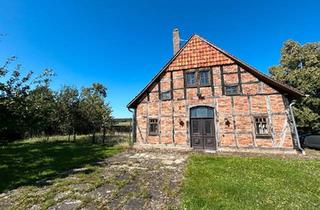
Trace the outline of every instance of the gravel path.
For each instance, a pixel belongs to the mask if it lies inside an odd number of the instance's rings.
[[[6,193],[0,194],[0,209],[65,209],[151,209],[170,209],[179,208],[180,203],[179,192],[184,166],[187,158],[187,154],[181,153],[158,151],[138,151],[130,150],[114,156],[98,163],[96,176],[90,176],[91,171],[87,172],[86,168],[76,169],[76,173],[59,180],[53,180],[51,184],[41,187],[21,187]],[[99,180],[92,182],[94,178]],[[27,193],[27,197],[23,196]]]

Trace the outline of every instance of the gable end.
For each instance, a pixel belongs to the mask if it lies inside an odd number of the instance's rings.
[[[152,79],[145,87],[127,106],[129,108],[135,108],[140,102],[148,93],[156,83],[160,82],[161,78],[166,71],[185,70],[195,68],[233,64],[236,64],[262,81],[269,85],[283,94],[289,95],[293,98],[299,98],[304,96],[304,94],[294,88],[275,80],[251,66],[213,44],[204,39],[197,35],[192,35],[189,39],[185,44],[167,63]]]

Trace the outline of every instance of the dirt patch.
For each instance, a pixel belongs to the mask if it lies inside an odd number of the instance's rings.
[[[305,155],[306,153],[305,158],[308,159],[320,159],[320,150],[318,149],[312,149],[306,148],[305,151]]]
[[[185,153],[158,151],[142,151],[130,150],[99,162],[90,173],[84,173],[89,170],[85,168],[75,173],[71,173],[65,178],[57,180],[52,180],[52,184],[40,187],[36,186],[24,187],[19,188],[0,195],[0,209],[70,209],[160,209],[179,208],[180,202],[179,191],[183,174],[184,165],[188,155]]]
[[[181,182],[183,172],[183,168],[187,155],[179,153],[136,151],[131,151],[116,156],[106,160],[105,164],[104,175],[111,183],[115,183],[117,187],[112,194],[112,198],[103,201],[103,207],[114,209],[163,209],[169,206],[172,207],[179,207],[179,199],[178,192]]]

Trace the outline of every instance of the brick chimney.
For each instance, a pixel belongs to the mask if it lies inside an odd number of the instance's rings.
[[[175,28],[173,31],[173,48],[174,56],[180,49],[180,37],[178,28]]]

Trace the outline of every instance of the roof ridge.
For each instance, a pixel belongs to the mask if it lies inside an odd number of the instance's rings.
[[[132,106],[136,100],[137,100],[142,96],[143,96],[153,83],[157,81],[158,79],[167,68],[181,53],[189,43],[190,41],[193,37],[197,37],[226,56],[230,58],[234,61],[239,65],[239,63],[242,67],[246,67],[246,69],[257,77],[261,77],[260,79],[267,83],[272,83],[273,86],[277,86],[277,88],[287,90],[283,92],[289,92],[297,97],[303,97],[304,95],[305,94],[296,89],[288,85],[276,80],[260,71],[243,61],[239,59],[235,56],[227,52],[221,48],[210,42],[196,33],[193,33],[185,43],[174,56],[170,59],[141,91],[140,91],[138,95],[131,100],[127,106],[128,108],[132,108]]]

